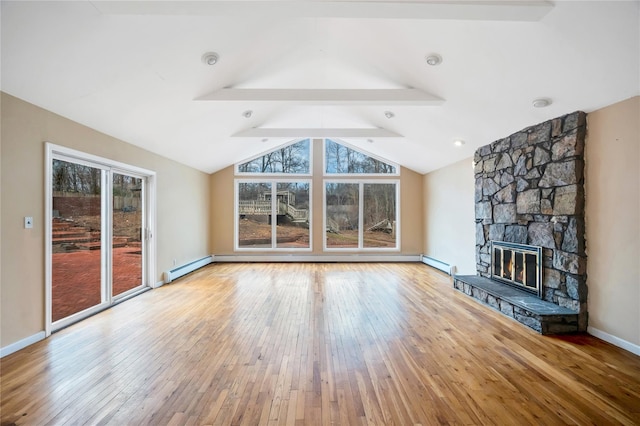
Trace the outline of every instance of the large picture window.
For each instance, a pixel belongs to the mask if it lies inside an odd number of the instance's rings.
[[[323,220],[317,224],[317,231],[324,234],[322,251],[400,251],[399,178],[389,178],[401,174],[399,166],[362,151],[344,142],[330,139],[318,140],[303,139],[296,140],[235,165],[235,251],[249,251],[312,250],[312,176],[314,170],[324,176],[317,181],[323,185],[322,211]],[[323,152],[314,168],[313,149],[314,142],[323,146],[316,146],[316,152]]]
[[[236,249],[265,249],[311,249],[310,236],[311,213],[310,215],[311,188],[309,180],[291,180],[254,181],[236,180]]]
[[[329,250],[352,249],[398,249],[399,224],[398,219],[398,201],[399,185],[398,181],[379,181],[363,182],[341,181],[325,181],[324,193],[325,241],[325,249]]]

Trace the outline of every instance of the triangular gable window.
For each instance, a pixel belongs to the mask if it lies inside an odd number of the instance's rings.
[[[398,175],[398,166],[379,160],[345,145],[329,139],[325,139],[324,154],[325,152],[325,174],[364,174],[369,175],[371,174]]]
[[[254,175],[261,174],[293,174],[306,175],[310,174],[310,139],[304,139],[280,147],[244,163],[237,165],[237,174],[250,174]]]

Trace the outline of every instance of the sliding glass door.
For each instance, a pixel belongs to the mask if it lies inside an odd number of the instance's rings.
[[[48,332],[54,331],[103,309],[122,299],[138,293],[151,286],[148,280],[149,251],[150,245],[148,182],[152,176],[134,168],[129,170],[118,163],[116,168],[105,160],[62,148],[48,145],[48,201],[49,225],[47,229],[48,239],[47,292]]]

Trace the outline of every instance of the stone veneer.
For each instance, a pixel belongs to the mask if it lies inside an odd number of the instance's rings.
[[[587,324],[587,302],[583,175],[584,165],[584,147],[586,132],[586,113],[576,112],[528,128],[478,149],[475,154],[476,265],[478,274],[490,278],[490,240],[527,244],[543,247],[543,282],[542,299],[578,313],[578,329],[585,332]]]

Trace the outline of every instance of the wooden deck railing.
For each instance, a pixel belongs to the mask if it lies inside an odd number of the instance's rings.
[[[262,201],[264,200],[240,200],[238,206],[238,211],[240,215],[271,215],[272,213],[270,200]],[[298,209],[279,200],[278,204],[277,215],[288,215],[295,221],[306,221],[309,217],[309,211],[306,209]]]

